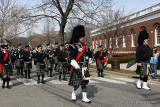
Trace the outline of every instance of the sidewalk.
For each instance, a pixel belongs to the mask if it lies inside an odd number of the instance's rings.
[[[133,65],[133,66],[127,69],[126,67],[128,63],[121,63],[120,65],[120,69],[128,70],[132,71],[136,70],[137,66],[137,64]],[[157,70],[157,74],[160,75],[160,70],[158,68]],[[111,68],[111,64],[109,64],[106,66]],[[96,63],[91,64],[94,65],[96,66]]]

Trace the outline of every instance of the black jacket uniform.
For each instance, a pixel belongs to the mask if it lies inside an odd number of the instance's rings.
[[[30,52],[31,51],[25,51],[24,50],[23,55],[24,62],[25,62],[32,60],[28,58],[31,57]]]
[[[7,64],[8,64],[10,59],[9,58],[9,53],[8,56],[5,62],[3,59],[5,56],[7,54],[1,51],[0,54],[0,64],[4,64],[2,65]]]
[[[70,60],[74,60],[73,59],[75,60],[80,51],[81,51],[84,44],[80,43],[76,43],[71,45],[70,44],[69,51],[70,49],[70,53],[69,57],[70,55]],[[92,54],[87,46],[84,47],[86,47],[84,52],[81,53],[83,53],[80,58],[79,58],[77,62],[84,62],[90,60],[88,59],[92,57]]]
[[[44,58],[45,60],[46,56],[44,52],[38,52],[38,50],[35,54],[35,59],[36,63],[44,63]]]
[[[67,58],[67,55],[64,50],[60,51],[62,50],[58,50],[58,55],[57,53],[58,57],[58,61],[62,62],[66,62],[65,58]]]
[[[143,45],[139,45],[136,50],[136,61],[137,63],[144,62],[149,62],[149,61],[151,57],[151,48],[147,45],[148,46]]]
[[[19,59],[23,59],[23,51],[24,53],[23,49],[19,49],[21,50],[17,49],[16,52],[16,58]]]

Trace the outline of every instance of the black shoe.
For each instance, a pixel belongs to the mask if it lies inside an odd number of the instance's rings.
[[[40,82],[38,79],[37,83],[39,84]]]
[[[42,81],[42,84],[45,84],[45,81]]]
[[[5,85],[2,85],[3,90],[5,87]]]
[[[11,86],[8,85],[7,88],[10,89],[11,89]]]
[[[67,79],[65,78],[63,78],[63,81],[67,81]]]

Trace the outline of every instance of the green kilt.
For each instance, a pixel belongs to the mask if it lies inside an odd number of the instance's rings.
[[[97,65],[97,71],[102,70],[104,67],[104,60],[100,60],[98,61],[99,65]]]
[[[56,55],[54,58],[55,61],[53,62],[56,64],[58,64],[58,57]]]
[[[145,62],[141,62],[141,65],[139,74],[142,75],[147,75],[147,63]]]
[[[23,59],[16,59],[15,62],[15,66],[18,67],[23,67],[24,66],[24,62]]]
[[[48,67],[49,66],[53,66],[54,62],[53,59],[47,59],[47,69]]]
[[[31,69],[32,67],[32,62],[30,61],[26,61],[28,62],[24,62],[24,69],[28,69],[26,68]]]
[[[58,69],[59,73],[61,70],[65,70],[66,72],[67,68],[67,62],[58,62]]]
[[[11,74],[11,66],[9,64],[8,67],[5,67],[5,65],[3,65],[2,68],[3,73],[2,74],[3,76],[6,75],[10,76]]]
[[[39,73],[45,72],[45,65],[46,64],[37,62],[36,65],[36,72],[38,73],[41,72]],[[41,64],[44,64],[42,67]]]
[[[67,85],[73,86],[86,85],[89,83],[89,80],[82,80],[82,74],[81,69],[78,70],[74,69],[73,68],[73,72],[70,77],[69,84]]]

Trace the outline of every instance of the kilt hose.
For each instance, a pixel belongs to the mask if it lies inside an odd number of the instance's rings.
[[[36,71],[37,73],[41,73],[45,72],[45,65],[46,64],[42,63],[37,62],[36,65]],[[40,64],[44,64],[44,66],[42,67],[40,67]]]
[[[81,86],[79,85],[83,86],[87,85],[89,82],[89,80],[83,80],[82,77],[82,73],[81,69],[77,70],[73,68],[73,72],[70,77],[70,79],[68,85],[76,87],[77,86]]]

